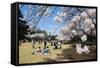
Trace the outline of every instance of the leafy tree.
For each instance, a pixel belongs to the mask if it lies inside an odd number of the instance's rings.
[[[28,37],[24,36],[28,34],[28,32],[29,26],[25,23],[27,23],[23,18],[23,16],[20,9],[19,8],[18,15],[18,39],[21,40],[22,40]]]

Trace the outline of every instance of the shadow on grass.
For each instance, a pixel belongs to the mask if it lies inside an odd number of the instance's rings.
[[[48,58],[44,58],[44,61],[51,62],[57,62],[57,60],[55,59]]]
[[[96,47],[90,46],[90,51],[92,51],[88,54],[85,53],[79,54],[76,52],[75,48],[71,47],[73,48],[65,49],[63,50],[63,54],[62,54],[64,59],[68,59],[74,61],[85,60],[89,60],[96,59]]]

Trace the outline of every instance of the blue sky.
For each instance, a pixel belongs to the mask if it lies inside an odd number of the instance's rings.
[[[38,24],[38,23],[37,28],[40,28],[41,30],[44,30],[47,31],[48,34],[50,32],[51,34],[59,34],[60,28],[59,28],[61,24],[64,23],[62,22],[62,23],[58,23],[54,19],[55,16],[57,16],[59,12],[60,13],[62,11],[62,7],[56,7],[56,6],[52,6],[50,10],[52,12],[54,13],[50,17],[47,17],[47,19],[46,19],[47,21],[44,20],[44,16],[41,19]],[[27,13],[28,10],[28,5],[25,5],[21,9],[22,14],[25,16],[26,13]],[[38,5],[35,5],[35,6],[38,6]],[[56,9],[55,8],[56,8]],[[54,10],[55,9],[55,10]],[[54,11],[54,12],[53,11]],[[34,12],[33,12],[34,13]],[[62,26],[63,27],[63,26]]]
[[[45,31],[50,32],[53,34],[58,34],[60,30],[61,29],[57,29],[61,24],[62,23],[57,23],[54,19],[55,16],[57,16],[57,12],[61,12],[61,9],[60,8],[56,8],[56,9],[52,15],[53,16],[48,17],[47,21],[42,21],[42,18],[41,20],[37,27],[39,27],[43,30],[47,30]]]

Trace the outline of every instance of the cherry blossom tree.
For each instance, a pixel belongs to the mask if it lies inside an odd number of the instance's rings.
[[[79,9],[81,8],[77,8],[77,10],[79,10],[78,14],[74,15],[72,19],[71,17],[70,20],[66,27],[65,26],[62,30],[61,28],[62,33],[59,34],[61,34],[66,37],[67,37],[68,34],[70,38],[74,37],[76,35],[74,34],[80,35],[80,38],[83,38],[84,36],[85,34],[85,36],[89,38],[88,36],[95,37],[96,35],[96,9],[90,8],[83,9],[85,8],[81,9],[83,8]],[[80,30],[82,34],[79,34]],[[68,11],[67,14],[68,16]],[[84,35],[82,35],[83,33]]]

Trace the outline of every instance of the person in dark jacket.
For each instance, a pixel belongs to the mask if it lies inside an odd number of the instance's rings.
[[[56,40],[54,43],[55,48],[53,49],[57,49],[58,47],[57,48],[58,44]]]
[[[47,41],[45,39],[44,43],[44,47],[45,49],[47,45]]]

